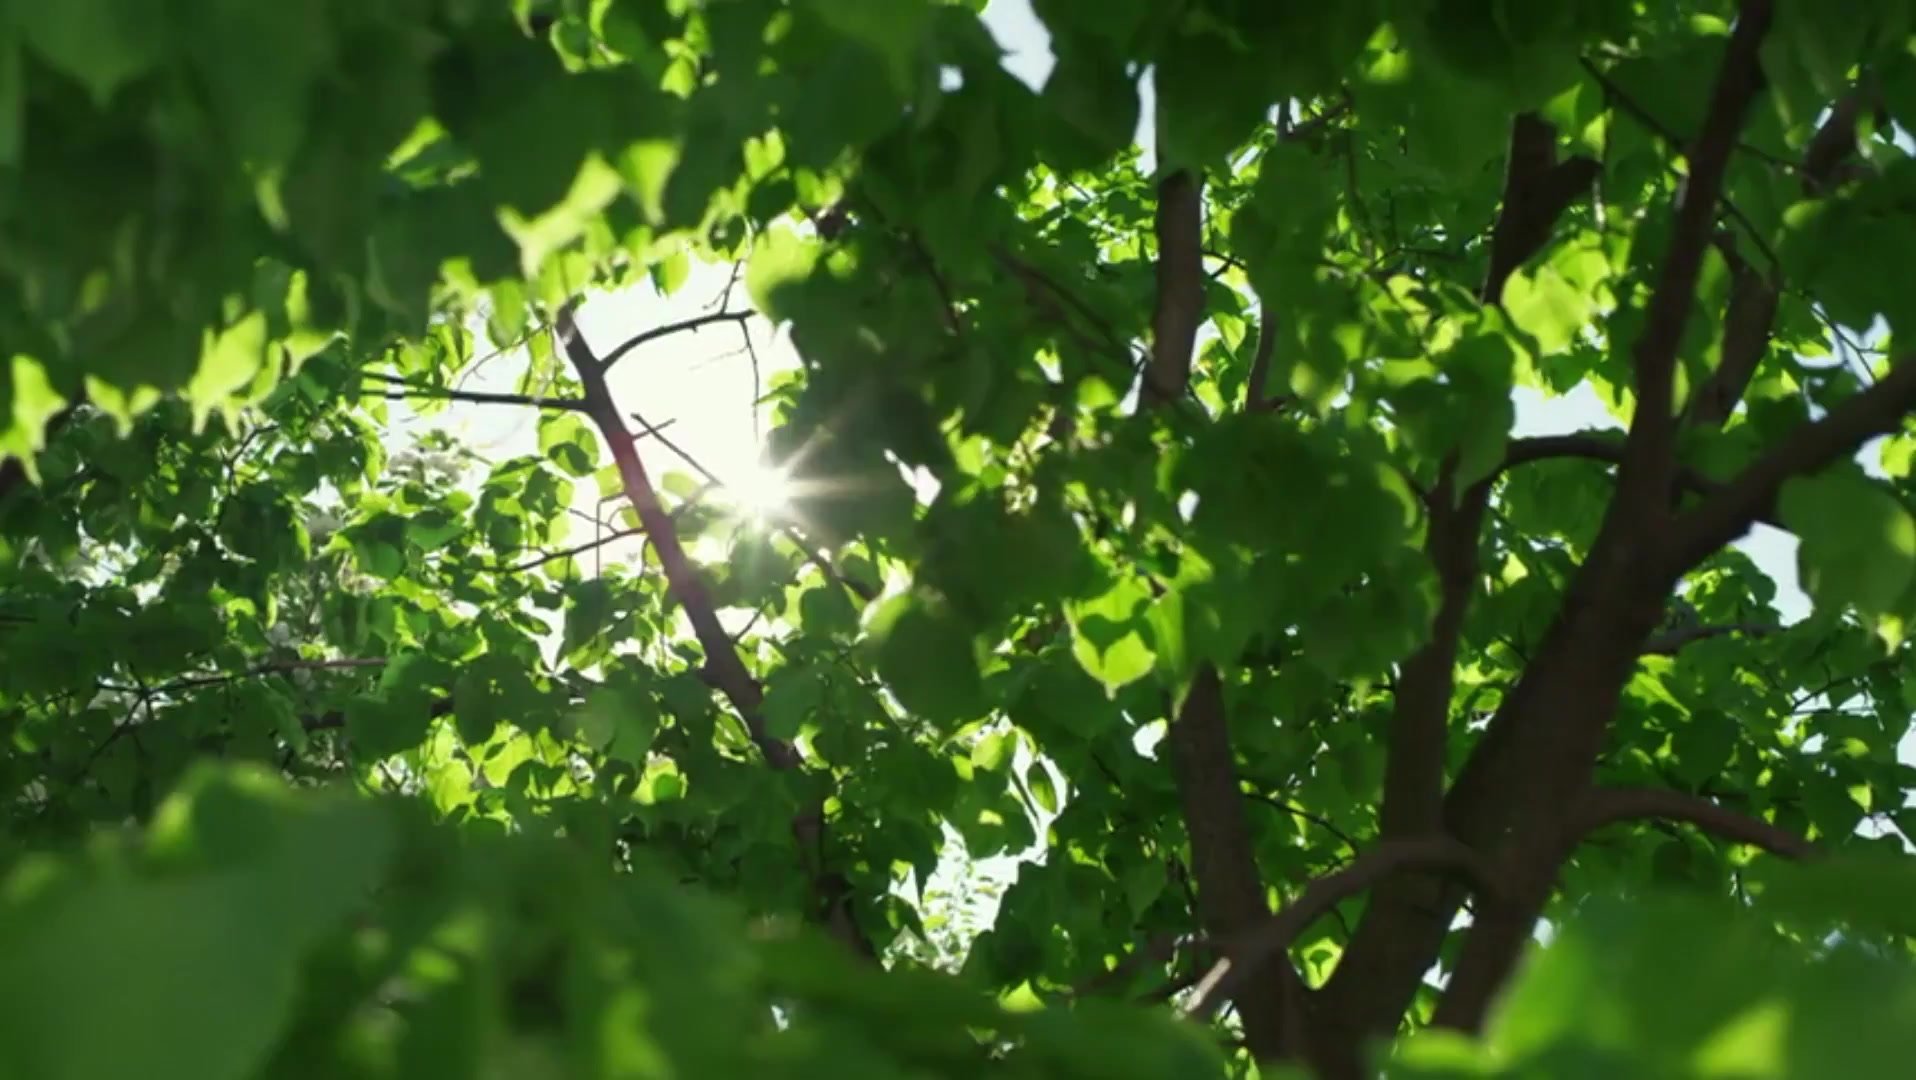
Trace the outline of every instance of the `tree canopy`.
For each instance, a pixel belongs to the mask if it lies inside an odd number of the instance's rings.
[[[1036,86],[1011,74],[977,0],[61,0],[0,10],[0,1074],[51,1078],[446,1077],[1896,1077],[1916,1058],[1916,770],[1904,749],[1916,704],[1916,365],[1899,346],[1916,260],[1916,8],[1904,0],[1344,0],[1033,0],[1055,62]],[[674,440],[700,419],[652,414],[657,354],[739,340],[780,498],[748,498]],[[399,422],[454,407],[524,416],[534,443],[501,457]],[[1793,536],[1805,612],[1750,552],[1753,534]],[[1580,430],[1529,432],[1518,411],[1560,397],[1594,403]],[[980,862],[1011,868],[1001,898],[961,896]],[[622,337],[592,313],[615,302],[643,323]],[[792,363],[758,371],[774,332]]]

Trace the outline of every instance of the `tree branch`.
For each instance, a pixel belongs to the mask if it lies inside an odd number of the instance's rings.
[[[378,390],[367,388],[390,400],[426,399],[488,404],[501,404],[580,412],[586,411],[587,404],[583,399],[555,398],[532,395],[461,390],[444,387],[423,386],[409,381],[401,377],[378,372],[365,371],[361,375],[400,388],[393,390]]]
[[[1381,835],[1393,839],[1429,834],[1441,829],[1443,789],[1450,705],[1457,648],[1477,574],[1479,533],[1489,499],[1490,481],[1483,481],[1458,494],[1453,488],[1454,458],[1427,501],[1431,517],[1426,550],[1440,585],[1440,603],[1426,642],[1402,663],[1395,691],[1385,767]]]
[[[1242,800],[1219,676],[1208,664],[1199,670],[1165,738],[1191,850],[1191,870],[1197,884],[1198,913],[1207,939],[1220,942],[1233,940],[1269,918],[1270,912]],[[1297,1055],[1302,1051],[1304,988],[1294,969],[1286,963],[1263,968],[1255,979],[1235,984],[1228,993],[1237,1002],[1249,1046],[1262,1061]]]
[[[1148,407],[1181,400],[1189,382],[1192,352],[1203,309],[1202,226],[1201,181],[1188,170],[1179,170],[1160,180],[1155,214],[1156,260],[1156,297],[1153,315],[1153,342],[1142,389],[1142,399]]]
[[[843,577],[831,563],[823,557],[796,525],[788,521],[779,522],[779,528],[819,571],[826,579],[868,603],[876,598],[877,591],[863,584]],[[643,435],[655,438],[671,452],[695,471],[713,487],[724,489],[726,485],[701,462],[674,441],[661,434],[663,428],[669,426],[671,421],[655,426],[634,411],[630,417],[641,426]]]
[[[1258,299],[1259,309],[1259,329],[1252,363],[1247,377],[1244,409],[1248,412],[1268,410],[1284,399],[1273,399],[1266,397],[1270,366],[1275,352],[1276,334],[1272,312],[1261,295]]]
[[[673,520],[660,503],[637,451],[637,440],[628,429],[605,381],[606,363],[598,359],[583,338],[569,305],[555,319],[557,334],[584,387],[587,412],[610,449],[628,499],[659,556],[670,593],[684,609],[706,657],[702,673],[731,702],[765,759],[776,771],[800,772],[802,760],[794,745],[771,734],[762,713],[763,693],[721,624],[701,576],[679,540]],[[823,849],[824,821],[822,799],[806,804],[793,819],[792,829],[803,862],[812,872],[814,916],[824,921],[833,935],[860,954],[875,960],[876,951],[851,916],[845,879],[819,867]],[[631,348],[635,337],[621,348]]]
[[[1759,637],[1778,632],[1784,628],[1771,624],[1728,624],[1724,625],[1700,625],[1677,628],[1650,638],[1643,646],[1642,655],[1653,655],[1674,656],[1686,646],[1696,642],[1736,634]]]
[[[1780,303],[1781,283],[1754,269],[1736,253],[1732,244],[1720,238],[1718,246],[1731,262],[1733,276],[1718,365],[1686,404],[1687,423],[1720,426],[1727,421],[1746,389],[1769,346],[1771,328]]]
[[[1485,304],[1497,304],[1508,277],[1547,244],[1553,227],[1565,210],[1581,195],[1588,192],[1602,168],[1596,160],[1578,154],[1558,163],[1556,159],[1556,130],[1531,111],[1519,114],[1512,123],[1501,209],[1493,227],[1489,265],[1479,296]]]
[[[597,539],[568,548],[546,553],[515,565],[493,567],[496,572],[520,573],[529,571],[555,561],[573,557],[630,537],[645,535],[644,527],[618,529]]]
[[[1803,192],[1810,197],[1820,196],[1847,178],[1845,166],[1857,149],[1857,125],[1865,108],[1878,98],[1866,78],[1831,104],[1828,117],[1805,147],[1801,169]]]
[[[1221,679],[1215,667],[1206,663],[1197,670],[1166,733],[1166,746],[1191,850],[1191,868],[1197,884],[1198,913],[1207,937],[1216,941],[1233,939],[1270,916],[1264,885],[1253,846],[1231,742]],[[1186,390],[1203,306],[1202,225],[1198,180],[1182,170],[1160,181],[1156,221],[1158,260],[1151,354],[1140,395],[1142,409],[1165,408],[1181,401]],[[1261,1061],[1295,1056],[1304,1048],[1304,987],[1295,970],[1287,963],[1267,967],[1234,994],[1249,1047]]]
[[[1624,442],[1599,432],[1582,432],[1568,434],[1524,437],[1511,440],[1506,448],[1506,455],[1498,470],[1499,474],[1517,466],[1550,459],[1573,458],[1620,464],[1624,457]],[[1674,475],[1678,489],[1706,497],[1724,491],[1727,485],[1687,465],[1679,465]],[[1756,520],[1768,524],[1775,524],[1773,516],[1767,514]]]
[[[1740,844],[1751,845],[1781,857],[1804,861],[1820,856],[1818,846],[1788,830],[1726,808],[1699,796],[1669,789],[1647,788],[1593,788],[1585,794],[1569,822],[1572,838],[1578,840],[1602,828],[1628,821],[1653,819],[1692,825],[1707,833]]]
[[[1821,419],[1799,426],[1714,494],[1676,521],[1669,550],[1677,570],[1690,568],[1742,535],[1754,522],[1774,519],[1774,502],[1783,483],[1792,477],[1813,473],[1849,455],[1870,438],[1897,431],[1912,408],[1916,408],[1916,355],[1894,359],[1890,372],[1873,385],[1835,405]]]
[[[1772,0],[1744,0],[1727,45],[1701,131],[1687,153],[1688,165],[1641,332],[1633,345],[1637,403],[1614,493],[1597,537],[1540,647],[1467,760],[1447,800],[1446,818],[1456,836],[1486,846],[1504,879],[1505,895],[1478,911],[1432,1022],[1475,1033],[1522,954],[1567,857],[1560,830],[1569,797],[1589,784],[1621,692],[1679,574],[1665,562],[1677,474],[1674,375],[1727,168],[1749,106],[1763,83],[1757,54],[1773,19]],[[1441,928],[1406,918],[1400,927],[1418,944],[1442,945]]]
[[[1440,871],[1465,880],[1482,893],[1494,891],[1489,869],[1475,851],[1451,837],[1433,836],[1410,840],[1385,840],[1344,868],[1311,881],[1294,901],[1231,944],[1226,958],[1216,963],[1197,985],[1196,994],[1184,1010],[1188,1016],[1205,1017],[1274,954],[1281,953],[1308,926],[1343,902],[1397,873],[1414,870]]]
[[[1120,986],[1148,966],[1170,963],[1175,957],[1180,943],[1187,939],[1182,935],[1158,934],[1135,948],[1111,968],[1082,981],[1069,992],[1069,998],[1079,998],[1100,995]]]
[[[762,690],[739,658],[721,624],[698,571],[683,548],[670,517],[659,500],[637,451],[637,441],[629,431],[605,384],[604,364],[596,358],[580,334],[569,310],[556,320],[559,336],[585,387],[587,411],[609,446],[627,497],[640,518],[642,527],[656,547],[671,592],[683,607],[706,656],[706,663],[722,692],[738,711],[768,762],[779,768],[795,768],[799,761],[791,746],[767,735],[761,712]]]
[[[757,314],[752,311],[720,311],[700,315],[676,322],[654,327],[630,337],[607,353],[600,362],[601,370],[607,370],[632,351],[650,342],[680,333],[698,330],[707,326],[729,322],[742,324]]]
[[[1674,373],[1684,331],[1688,323],[1725,173],[1751,102],[1763,83],[1757,54],[1773,19],[1772,0],[1743,0],[1715,84],[1702,129],[1687,153],[1688,172],[1679,192],[1669,243],[1661,263],[1642,329],[1633,347],[1637,408],[1628,437],[1616,504],[1642,528],[1654,528],[1667,515],[1675,465]]]

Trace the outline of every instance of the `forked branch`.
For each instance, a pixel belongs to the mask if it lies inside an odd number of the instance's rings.
[[[1745,0],[1739,9],[1701,131],[1686,154],[1688,169],[1676,206],[1668,247],[1661,261],[1642,329],[1634,345],[1636,412],[1626,444],[1626,459],[1619,480],[1618,506],[1640,523],[1654,523],[1666,512],[1675,466],[1674,376],[1677,357],[1694,302],[1696,287],[1711,238],[1720,190],[1749,108],[1762,83],[1758,52],[1773,19],[1773,0]]]
[[[1677,520],[1670,550],[1676,569],[1690,568],[1742,535],[1754,522],[1774,518],[1774,503],[1783,484],[1792,477],[1814,473],[1855,452],[1869,438],[1897,431],[1916,404],[1916,355],[1894,359],[1889,373],[1868,388],[1835,405],[1819,420],[1799,426],[1700,505]]]
[[[1192,1000],[1185,1007],[1186,1015],[1206,1017],[1260,966],[1282,951],[1308,926],[1341,903],[1397,873],[1415,870],[1439,871],[1464,880],[1481,894],[1495,892],[1489,868],[1475,851],[1451,837],[1437,836],[1408,840],[1384,841],[1340,870],[1311,881],[1294,901],[1234,943],[1198,984]]]
[[[1576,155],[1559,162],[1556,158],[1556,129],[1532,112],[1520,113],[1513,122],[1507,157],[1502,205],[1493,228],[1489,265],[1479,298],[1486,304],[1498,304],[1509,276],[1546,245],[1558,218],[1583,194],[1588,192],[1602,168],[1592,157]]]
[[[608,369],[632,351],[648,343],[678,334],[697,330],[710,325],[729,323],[742,324],[753,316],[756,312],[748,311],[722,311],[705,314],[651,328],[632,336],[608,352],[600,363],[601,369]]]

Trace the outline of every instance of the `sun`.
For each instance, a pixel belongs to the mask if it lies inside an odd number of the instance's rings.
[[[739,508],[760,522],[776,519],[789,512],[793,482],[784,469],[761,461],[755,461],[746,464],[738,470],[729,486],[731,497]]]

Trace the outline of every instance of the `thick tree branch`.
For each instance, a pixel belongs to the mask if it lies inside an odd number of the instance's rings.
[[[1493,478],[1486,478],[1460,494],[1453,491],[1448,469],[1426,500],[1431,512],[1427,550],[1440,585],[1440,604],[1427,642],[1402,664],[1395,692],[1386,757],[1381,827],[1386,843],[1416,843],[1440,835],[1445,830],[1443,785],[1448,757],[1450,708],[1457,648],[1477,577],[1479,535]],[[1447,909],[1461,899],[1461,890],[1441,876],[1406,872],[1381,881],[1320,1000],[1315,1021],[1344,1059],[1316,1062],[1322,1070],[1348,1076],[1362,1067],[1351,1057],[1368,1037],[1388,1035],[1399,1021],[1449,923]]]
[[[1199,916],[1208,939],[1228,941],[1269,917],[1269,908],[1241,794],[1219,672],[1208,663],[1197,671],[1167,732],[1166,744],[1190,846]],[[1178,172],[1160,182],[1157,212],[1157,296],[1154,312],[1152,350],[1140,396],[1144,409],[1162,408],[1180,402],[1187,386],[1204,301],[1199,183],[1189,172]],[[1268,965],[1234,994],[1249,1047],[1261,1061],[1299,1055],[1304,1043],[1304,988],[1294,969],[1286,964]]]
[[[1142,399],[1148,407],[1180,400],[1188,385],[1195,337],[1203,312],[1203,271],[1201,181],[1188,170],[1179,170],[1160,180],[1155,214],[1156,260],[1156,299],[1154,308],[1152,353],[1145,371]]]
[[[1433,836],[1408,840],[1384,841],[1342,869],[1311,881],[1294,901],[1230,944],[1225,958],[1217,963],[1197,985],[1197,992],[1184,1011],[1189,1015],[1206,1016],[1275,954],[1280,954],[1308,926],[1346,900],[1401,872],[1420,870],[1438,871],[1465,880],[1481,893],[1494,892],[1494,882],[1484,861],[1470,848],[1449,837]]]
[[[679,540],[671,518],[659,500],[637,451],[637,445],[606,385],[603,364],[594,356],[568,311],[557,320],[558,334],[584,386],[589,413],[608,445],[628,498],[656,549],[671,592],[685,610],[696,637],[705,652],[707,666],[722,691],[740,715],[768,762],[781,769],[796,768],[799,759],[790,745],[767,734],[761,711],[762,691],[737,654],[719,620],[704,583]]]
[[[1675,464],[1674,372],[1684,332],[1689,319],[1729,159],[1737,144],[1746,114],[1763,81],[1758,54],[1773,18],[1772,0],[1745,0],[1740,8],[1712,94],[1702,128],[1686,155],[1688,171],[1680,190],[1669,240],[1633,354],[1637,400],[1616,502],[1644,531],[1656,528],[1667,514]]]
[[[701,577],[678,538],[674,523],[659,501],[637,450],[637,440],[627,428],[605,380],[606,365],[593,354],[568,307],[554,320],[558,336],[583,385],[588,413],[610,450],[627,496],[657,553],[671,593],[685,611],[705,655],[703,674],[730,702],[768,763],[777,771],[800,771],[801,757],[792,744],[771,734],[762,713],[763,690],[747,669],[723,627]],[[824,824],[822,802],[812,801],[794,817],[792,829],[803,861],[812,869],[815,916],[825,922],[835,937],[869,959],[877,954],[851,916],[847,886],[841,876],[824,871],[818,864],[823,848]]]
[[[1505,457],[1498,469],[1499,473],[1523,465],[1545,460],[1573,458],[1620,464],[1624,456],[1624,441],[1601,432],[1582,432],[1557,435],[1531,436],[1512,439],[1507,446]],[[1713,495],[1726,489],[1725,483],[1710,477],[1690,466],[1679,465],[1675,473],[1675,482],[1679,490],[1701,496]],[[1766,515],[1756,520],[1766,524],[1775,524],[1772,516]]]
[[[1759,847],[1772,854],[1796,860],[1813,859],[1820,854],[1816,845],[1791,831],[1724,807],[1699,796],[1669,789],[1647,788],[1592,788],[1584,796],[1570,820],[1571,838],[1578,841],[1595,831],[1624,821],[1657,820],[1693,825],[1702,831],[1733,842]]]
[[[1479,532],[1489,498],[1490,481],[1481,482],[1460,493],[1454,490],[1452,468],[1447,468],[1427,501],[1431,518],[1426,549],[1440,586],[1440,603],[1426,643],[1403,662],[1396,686],[1385,768],[1381,829],[1383,836],[1392,839],[1413,837],[1440,831],[1450,704],[1457,647],[1477,576]]]
[[[1197,883],[1198,913],[1207,939],[1230,942],[1269,918],[1270,912],[1242,800],[1219,675],[1208,665],[1199,670],[1165,738],[1191,850],[1190,866]],[[1227,993],[1237,1001],[1249,1046],[1262,1061],[1296,1055],[1302,1051],[1304,986],[1287,962],[1263,967],[1256,978],[1236,983]]]
[[[1674,567],[1680,571],[1693,566],[1741,536],[1754,522],[1774,518],[1774,502],[1784,482],[1795,476],[1812,474],[1855,452],[1869,438],[1897,431],[1916,404],[1916,355],[1894,359],[1890,372],[1868,388],[1839,403],[1820,419],[1800,426],[1697,507],[1677,519],[1670,547]]]
[[[1586,788],[1600,756],[1619,696],[1680,572],[1663,560],[1677,474],[1674,374],[1726,171],[1746,114],[1763,81],[1757,54],[1773,18],[1772,0],[1744,0],[1725,51],[1702,128],[1687,155],[1688,168],[1634,355],[1637,403],[1613,497],[1598,536],[1536,653],[1471,754],[1446,800],[1446,822],[1459,840],[1483,848],[1494,863],[1504,895],[1480,906],[1433,1020],[1437,1025],[1475,1032],[1520,958],[1569,853],[1561,831],[1573,794]],[[1428,918],[1406,917],[1379,932],[1400,938],[1406,962],[1418,955],[1412,946],[1440,947],[1447,928]],[[1455,910],[1455,897],[1438,908]]]
[[[1483,303],[1497,304],[1510,275],[1547,244],[1558,217],[1581,195],[1588,192],[1602,168],[1596,160],[1579,154],[1560,162],[1556,161],[1556,130],[1534,113],[1524,112],[1513,120],[1500,213],[1493,227],[1489,266],[1479,294]]]

